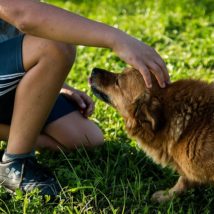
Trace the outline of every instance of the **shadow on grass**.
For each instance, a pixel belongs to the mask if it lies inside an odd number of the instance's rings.
[[[178,176],[169,169],[163,169],[159,166],[155,164],[140,150],[127,143],[112,142],[111,141],[98,148],[87,150],[83,148],[77,150],[69,154],[59,154],[47,152],[38,156],[39,161],[50,166],[55,173],[63,189],[61,196],[61,202],[58,204],[47,204],[43,206],[37,204],[41,202],[36,195],[30,198],[31,203],[30,207],[36,208],[42,211],[47,212],[54,209],[58,213],[63,213],[65,208],[70,207],[69,210],[81,210],[85,213],[138,213],[147,213],[151,214],[156,213],[188,213],[192,214],[205,213],[213,213],[214,207],[214,190],[212,186],[202,186],[188,191],[180,197],[175,198],[171,201],[161,204],[152,203],[150,200],[151,195],[156,191],[163,189],[168,189],[175,184]],[[0,192],[1,199],[8,207],[8,209],[16,206],[21,208],[20,202],[26,199],[12,196],[3,191]]]
[[[192,214],[205,213],[213,213],[214,207],[214,190],[212,186],[205,187],[203,186],[188,191],[183,195],[163,204],[155,204],[150,201],[151,195],[156,191],[162,189],[167,189],[174,185],[179,176],[168,169],[163,169],[156,165],[140,150],[126,143],[112,142],[107,142],[101,147],[89,150],[82,148],[66,155],[46,152],[38,156],[39,161],[50,166],[55,173],[63,188],[61,196],[61,200],[59,204],[52,204],[40,205],[40,199],[35,196],[31,196],[29,208],[34,208],[43,212],[50,213],[54,210],[58,213],[64,213],[68,206],[70,210],[82,210],[82,213],[138,213],[147,213],[151,214],[156,213],[188,213]],[[21,213],[22,207],[21,203],[26,199],[8,195],[3,190],[0,193],[1,200],[10,208],[19,207]]]
[[[153,163],[149,158],[145,157],[143,152],[127,144],[115,142],[107,142],[104,146],[91,150],[80,149],[66,156],[66,159],[63,154],[53,155],[49,160],[51,166],[56,169],[58,179],[64,188],[64,198],[67,204],[72,207],[76,206],[83,210],[86,205],[94,212],[102,211],[119,213],[156,213],[160,212],[167,213],[213,213],[210,211],[214,210],[214,199],[213,195],[214,191],[212,187],[199,187],[194,190],[190,190],[180,197],[176,198],[169,202],[162,204],[155,204],[150,201],[150,198],[153,193],[161,189],[167,189],[174,185],[179,176],[168,169],[163,169]],[[71,200],[67,199],[72,197],[72,205]],[[80,204],[84,204],[83,208]]]

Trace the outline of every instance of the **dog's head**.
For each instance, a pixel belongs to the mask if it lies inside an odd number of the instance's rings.
[[[153,87],[150,89],[146,88],[145,83],[143,77],[140,72],[132,68],[126,68],[123,72],[118,74],[107,71],[99,68],[94,68],[90,78],[90,82],[93,93],[99,98],[112,106],[116,108],[126,121],[126,126],[130,128],[137,125],[142,127],[146,129],[151,132],[154,132],[161,128],[163,124],[163,117],[164,117],[162,108],[161,101],[159,94],[161,90],[158,85],[154,77],[152,77]]]

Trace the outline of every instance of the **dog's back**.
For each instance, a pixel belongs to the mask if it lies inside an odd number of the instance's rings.
[[[213,181],[214,177],[214,84],[208,84],[204,82],[192,80],[184,80],[176,82],[169,86],[164,96],[165,114],[168,115],[168,137],[170,149],[169,150],[176,164],[176,167],[179,172],[186,175],[189,179],[201,182],[208,182]]]

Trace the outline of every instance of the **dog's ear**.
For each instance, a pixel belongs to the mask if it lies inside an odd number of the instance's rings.
[[[142,124],[140,125],[148,129],[149,128],[150,130],[148,131],[156,132],[162,128],[164,123],[164,118],[163,107],[159,98],[151,95],[152,94],[148,91],[146,91],[144,95],[139,97],[136,101],[135,104],[135,109],[134,116],[138,123]]]

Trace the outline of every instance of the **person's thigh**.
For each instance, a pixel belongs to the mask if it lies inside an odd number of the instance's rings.
[[[47,125],[44,130],[44,133],[51,137],[57,142],[61,144],[61,145],[69,150],[75,149],[75,148],[83,146],[86,147],[92,147],[100,145],[102,145],[104,141],[103,135],[101,131],[95,123],[84,117],[83,116],[79,111],[73,111],[73,112],[63,116]]]
[[[36,144],[34,149],[46,149],[54,151],[58,151],[61,149],[68,151],[75,149],[79,147],[93,147],[101,145],[105,142],[101,131],[95,123],[83,117],[79,111],[74,111],[74,112],[67,114],[48,124],[44,129],[42,133],[38,136]],[[0,124],[0,140],[8,140],[9,130],[10,132],[10,126],[5,124]]]
[[[60,144],[65,148],[67,148],[67,150],[71,150],[80,146],[91,147],[99,145],[103,143],[103,135],[101,131],[93,122],[86,118],[79,112],[79,108],[77,104],[64,95],[60,93],[46,121],[45,125],[43,129],[43,133],[50,137]],[[40,147],[44,146],[41,141]]]

